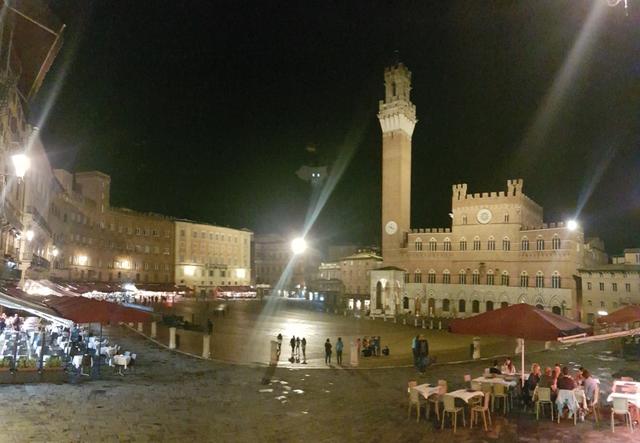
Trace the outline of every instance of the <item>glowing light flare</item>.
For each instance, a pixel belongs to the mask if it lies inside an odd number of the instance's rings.
[[[14,165],[15,171],[16,176],[20,179],[24,178],[25,174],[29,170],[31,162],[29,158],[24,154],[16,154],[11,157],[13,165]]]
[[[301,237],[299,237],[294,239],[291,243],[291,248],[294,254],[297,255],[304,253],[306,251],[307,247],[306,241]]]
[[[58,257],[59,253],[59,250],[56,248],[55,247],[52,251],[52,256],[54,257]]]
[[[596,313],[601,316],[605,316],[608,315],[608,312],[603,310],[600,310]]]
[[[77,257],[77,261],[80,266],[84,266],[87,265],[88,261],[88,257],[85,255],[81,255]]]
[[[121,263],[121,268],[124,269],[129,269],[130,267],[130,262],[127,260],[123,260]]]
[[[236,277],[239,279],[245,279],[246,277],[246,269],[238,268],[240,269],[236,269]]]
[[[26,238],[29,242],[33,240],[35,234],[34,233],[32,230],[28,230],[26,233]]]
[[[195,274],[196,269],[195,266],[184,266],[184,275],[190,277],[194,276]]]
[[[566,225],[567,227],[570,231],[575,231],[577,228],[578,230],[578,223],[574,220],[569,220]]]

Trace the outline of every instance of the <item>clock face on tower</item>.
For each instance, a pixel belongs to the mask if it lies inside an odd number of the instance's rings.
[[[389,221],[385,226],[385,231],[388,235],[392,235],[396,233],[398,227],[397,226],[396,222],[392,221]]]
[[[480,209],[477,214],[477,218],[478,222],[482,224],[486,224],[490,222],[492,215],[491,211],[487,209]]]

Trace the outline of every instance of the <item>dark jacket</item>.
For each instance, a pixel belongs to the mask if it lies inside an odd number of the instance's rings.
[[[325,345],[325,353],[327,354],[331,354],[332,350],[332,344],[330,342],[326,342]]]
[[[559,389],[563,389],[572,390],[576,388],[576,384],[574,380],[571,377],[567,376],[560,376],[557,382],[557,388]]]

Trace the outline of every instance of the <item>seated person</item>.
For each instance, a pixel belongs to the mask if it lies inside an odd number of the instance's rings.
[[[562,368],[561,373],[562,375],[557,379],[556,385],[558,390],[564,389],[568,390],[572,390],[576,388],[576,384],[572,377],[569,374],[568,368],[566,366]]]
[[[535,389],[541,377],[541,369],[539,364],[533,363],[531,368],[531,372],[527,380],[525,381],[523,393],[523,399],[527,405],[531,402]]]
[[[501,371],[498,365],[498,361],[496,360],[493,361],[493,366],[489,368],[489,373],[492,374],[501,374]]]
[[[382,354],[386,356],[389,356],[389,351],[390,353],[388,346],[385,345],[385,346],[382,351]]]
[[[501,368],[501,373],[507,375],[515,375],[516,373],[516,369],[511,360],[508,356]]]
[[[582,383],[584,388],[585,396],[589,404],[591,404],[593,400],[595,395],[595,391],[598,385],[597,381],[593,378],[588,370],[583,369],[582,375],[583,379]]]

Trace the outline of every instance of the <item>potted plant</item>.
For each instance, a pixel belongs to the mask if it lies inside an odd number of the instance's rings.
[[[63,368],[63,364],[62,359],[58,356],[51,356],[46,362],[44,368],[44,370],[62,370]]]
[[[37,360],[32,358],[24,357],[20,357],[18,360],[16,367],[19,371],[36,371],[37,369]]]
[[[0,358],[0,372],[6,372],[11,370],[11,365],[12,359],[9,357],[2,357],[4,358]]]

